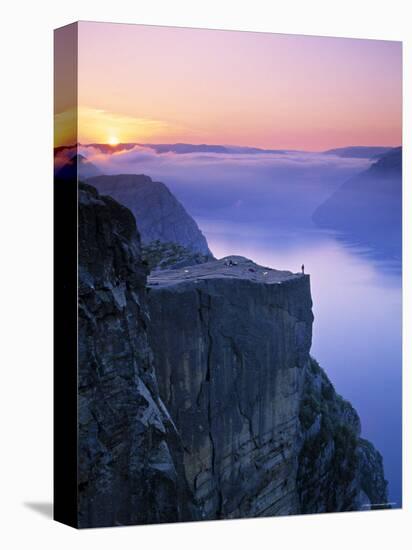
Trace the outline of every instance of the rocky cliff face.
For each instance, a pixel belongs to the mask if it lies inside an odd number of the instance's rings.
[[[109,198],[101,198],[91,186],[79,185],[79,370],[78,374],[79,456],[78,475],[79,527],[90,527],[173,521],[189,518],[190,499],[185,488],[184,477],[178,468],[181,463],[179,438],[172,420],[160,398],[149,345],[147,339],[146,272],[140,257],[140,241],[133,216],[129,210]]]
[[[157,240],[142,246],[142,257],[147,264],[149,271],[169,269],[180,269],[178,268],[204,263],[212,258],[203,254],[194,252],[182,246],[172,242],[165,243]]]
[[[150,341],[155,353],[155,364],[161,396],[175,423],[182,439],[185,476],[202,518],[209,519],[262,516],[360,509],[374,503],[386,502],[386,489],[380,456],[369,443],[370,460],[364,460],[364,443],[359,439],[360,421],[353,407],[338,396],[326,376],[309,355],[313,320],[309,277],[263,268],[244,258],[233,257],[177,271],[158,273],[150,278]],[[378,478],[371,484],[366,483],[374,468]]]
[[[387,483],[384,479],[382,457],[370,443],[360,438],[361,428],[360,420],[354,408],[336,392],[326,375],[312,357],[303,374],[303,387],[299,415],[302,442],[298,457],[297,487],[299,494],[300,513],[313,513],[347,511],[386,507],[381,505],[388,500]]]
[[[109,195],[131,210],[136,219],[143,244],[147,245],[156,241],[163,243],[173,243],[195,254],[203,255],[207,259],[212,257],[205,238],[195,222],[180,203],[163,183],[153,181],[150,177],[143,175],[126,174],[126,175],[101,176],[90,178],[87,182],[96,187],[101,194]]]
[[[323,371],[309,355],[313,320],[309,277],[265,268],[239,256],[152,274],[147,288],[146,267],[142,260],[140,240],[132,213],[109,197],[101,197],[92,186],[79,185],[79,463],[78,467],[79,525],[83,527],[353,510],[378,507],[387,500],[382,459],[370,443],[360,438],[360,420],[352,407],[337,394]]]

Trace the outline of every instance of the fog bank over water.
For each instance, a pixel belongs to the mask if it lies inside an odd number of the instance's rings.
[[[401,326],[402,304],[401,278],[391,262],[376,261],[367,250],[337,239],[333,234],[313,228],[302,231],[276,228],[272,233],[263,226],[251,227],[247,225],[199,220],[211,248],[218,257],[236,253],[253,258],[257,263],[274,268],[299,271],[301,264],[305,263],[305,270],[310,273],[314,316],[312,354],[326,370],[339,393],[352,402],[361,417],[363,436],[371,440],[383,455],[391,502],[397,507],[401,505],[402,485],[402,449],[401,445],[402,429],[401,421],[402,409],[402,336]]]
[[[303,152],[249,154],[207,153],[196,153],[178,154],[171,152],[159,154],[149,147],[136,146],[131,149],[108,154],[95,147],[83,146],[78,151],[105,174],[139,173],[147,175],[166,184],[194,217],[212,214],[214,219],[247,221],[251,223],[264,220],[300,226],[311,216],[315,208],[325,200],[346,180],[370,166],[372,160],[361,158],[344,158],[334,155]]]

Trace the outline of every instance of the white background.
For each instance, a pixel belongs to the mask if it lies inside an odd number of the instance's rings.
[[[378,548],[407,548],[407,535],[412,539],[408,523],[412,522],[411,505],[410,415],[411,411],[410,377],[411,351],[404,343],[404,452],[404,511],[396,511],[217,522],[182,525],[135,527],[80,531],[52,522],[44,512],[51,509],[52,487],[52,88],[52,29],[78,19],[234,29],[404,40],[404,145],[406,154],[404,158],[404,234],[406,238],[404,270],[405,343],[411,342],[411,239],[410,133],[411,64],[412,20],[408,0],[345,0],[221,1],[136,0],[16,1],[2,6],[0,86],[2,116],[0,120],[1,157],[0,232],[1,351],[0,404],[0,544],[4,549],[24,548],[137,548],[142,546],[175,548],[289,548]]]

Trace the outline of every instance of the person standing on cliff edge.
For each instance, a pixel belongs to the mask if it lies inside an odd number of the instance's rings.
[[[304,273],[304,264],[302,264],[301,269],[303,275]]]

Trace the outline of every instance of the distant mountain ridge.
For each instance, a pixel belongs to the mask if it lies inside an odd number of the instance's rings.
[[[174,144],[144,144],[142,145],[153,149],[158,153],[163,153],[172,152],[177,154],[200,153],[214,153],[237,154],[253,154],[276,153],[285,153],[289,151],[282,149],[267,149],[255,147],[222,145],[197,144],[178,143]]]
[[[225,154],[282,154],[294,152],[309,153],[309,151],[292,149],[284,149],[265,148],[250,146],[238,146],[232,145],[210,144],[170,143],[169,144],[161,143],[156,144],[150,143],[127,142],[114,145],[103,143],[98,143],[78,144],[77,146],[92,147],[105,154],[130,150],[136,147],[144,147],[152,149],[158,154],[171,153],[179,154],[202,153]],[[375,158],[392,150],[395,147],[377,146],[348,146],[321,151],[319,154],[334,155],[344,158]],[[70,149],[76,150],[76,146],[59,146],[54,149],[55,156],[65,150]]]
[[[157,144],[147,143],[120,143],[115,145],[111,145],[102,143],[91,143],[82,145],[85,147],[92,147],[106,154],[108,153],[131,150],[135,147],[144,147],[149,148],[160,154],[171,152],[177,154],[204,153],[229,154],[247,154],[284,153],[291,152],[291,150],[281,149],[268,149],[256,147],[208,144],[173,143],[167,144],[161,143]]]
[[[401,176],[402,172],[402,147],[398,147],[390,150],[386,153],[378,156],[378,161],[371,165],[370,170],[371,173],[380,175],[387,174],[391,174]]]
[[[392,147],[368,146],[350,146],[346,147],[331,149],[324,151],[323,154],[328,155],[334,155],[339,156],[345,158],[374,158],[379,156],[385,154],[393,149]]]
[[[190,143],[145,143],[129,142],[110,145],[107,143],[78,143],[77,147],[92,147],[105,154],[112,153],[116,153],[120,151],[129,151],[135,147],[146,147],[154,150],[157,154],[170,153],[174,153],[181,155],[192,153],[203,153],[241,154],[257,155],[262,154],[307,153],[311,151],[295,149],[275,149],[259,147],[234,145],[225,145],[201,143],[202,144]],[[319,153],[323,155],[334,155],[345,158],[376,158],[396,148],[394,147],[386,147],[362,145],[352,145],[347,147],[339,147],[332,149],[328,149]],[[72,149],[76,151],[76,145],[64,146],[54,147],[54,155],[56,156],[65,150]]]
[[[195,144],[178,143],[174,144],[141,144],[145,147],[153,148],[157,153],[162,153],[173,152],[178,154],[182,154],[198,152],[215,153],[226,153],[230,152],[226,146],[220,145],[213,145],[203,144],[197,145]]]

